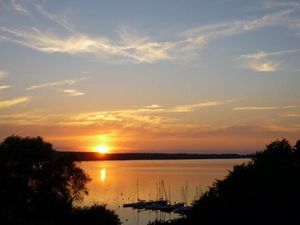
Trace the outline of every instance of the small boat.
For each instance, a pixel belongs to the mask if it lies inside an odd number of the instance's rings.
[[[172,212],[177,213],[183,215],[184,215],[188,214],[191,209],[191,207],[189,206],[183,206],[179,207]]]
[[[148,201],[147,204],[144,209],[149,210],[160,210],[162,208],[167,206],[168,202],[169,201],[165,200],[161,199],[161,200],[152,201]]]
[[[131,203],[129,203],[123,204],[123,207],[125,208],[132,207],[130,208],[143,209],[146,205],[146,201],[144,200],[139,199],[139,182],[137,179],[137,202]]]
[[[123,205],[124,208],[128,207],[136,209],[140,209],[157,211],[168,212],[168,213],[172,212],[184,215],[190,210],[190,207],[185,205],[184,203],[180,203],[170,204],[170,186],[169,189],[169,200],[165,200],[167,199],[167,195],[165,189],[163,180],[157,184],[157,200],[150,200],[148,201],[139,199],[138,196],[138,180],[137,183],[137,202],[130,203],[124,204]]]
[[[124,209],[125,208],[129,208],[127,207],[136,208],[140,208],[144,206],[145,202],[144,200],[139,200],[138,202],[123,204]]]
[[[167,212],[169,213],[174,211],[179,208],[183,207],[185,205],[182,203],[177,203],[173,204],[169,204],[159,210],[163,212]]]

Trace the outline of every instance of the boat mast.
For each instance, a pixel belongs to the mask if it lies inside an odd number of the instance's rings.
[[[139,183],[137,178],[137,201],[139,201]]]
[[[170,184],[169,187],[169,202],[171,205],[171,197]]]

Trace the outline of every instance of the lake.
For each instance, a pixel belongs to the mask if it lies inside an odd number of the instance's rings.
[[[105,203],[109,209],[115,210],[124,225],[146,225],[150,221],[157,219],[166,220],[178,217],[178,214],[136,210],[122,207],[124,203],[136,202],[137,198],[147,200],[156,200],[161,184],[163,182],[165,191],[160,192],[173,202],[186,202],[189,204],[212,184],[217,179],[222,179],[234,165],[249,161],[249,159],[214,159],[208,160],[199,159],[195,160],[140,160],[118,161],[102,161],[82,162],[78,165],[93,179],[88,185],[89,193],[81,204],[86,205],[90,205],[94,203]]]

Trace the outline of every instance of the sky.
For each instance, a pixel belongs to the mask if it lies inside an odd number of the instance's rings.
[[[300,135],[300,1],[281,1],[271,0],[261,1],[219,0],[215,1],[183,0],[129,0],[125,1],[67,0],[0,0],[0,140],[12,134],[24,136],[41,136],[58,150],[83,151],[96,151],[101,146],[106,146],[110,152],[182,152],[221,153],[228,152],[245,153],[263,149],[266,144],[276,139],[287,138],[293,145]]]

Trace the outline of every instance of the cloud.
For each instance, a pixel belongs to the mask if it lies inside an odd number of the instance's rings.
[[[23,103],[29,102],[30,98],[28,97],[18,97],[20,98],[16,98],[7,100],[1,100],[0,103],[0,109],[7,108]]]
[[[27,46],[28,47],[47,53],[54,53],[54,52],[70,54],[92,54],[96,57],[104,59],[108,59],[112,57],[119,57],[119,60],[125,60],[137,63],[144,63],[142,62],[151,63],[160,60],[169,59],[170,57],[167,52],[174,44],[166,42],[155,42],[151,41],[146,38],[135,38],[130,41],[121,39],[119,43],[115,43],[106,38],[100,37],[93,38],[86,35],[73,35],[65,38],[56,36],[52,34],[43,32],[37,28],[33,28],[29,31],[26,32],[21,30],[2,27],[0,27],[1,30],[5,32],[9,36],[3,36],[3,39]]]
[[[299,108],[299,106],[297,105],[288,105],[286,106],[282,106],[282,109],[292,109]]]
[[[198,53],[199,49],[211,41],[217,39],[237,35],[266,27],[275,26],[283,26],[292,29],[299,29],[299,19],[289,16],[297,10],[298,6],[292,5],[255,19],[237,20],[210,24],[186,30],[179,35],[174,35],[174,40],[160,40],[139,34],[125,27],[121,28],[118,33],[119,37],[116,41],[107,37],[99,36],[97,37],[88,35],[75,30],[74,26],[69,23],[66,18],[53,14],[47,11],[40,5],[34,5],[33,9],[39,12],[43,17],[54,22],[71,34],[63,36],[47,32],[35,27],[26,30],[0,27],[3,34],[1,35],[2,39],[13,42],[47,53],[61,53],[75,55],[91,55],[98,60],[111,63],[152,63],[165,60],[181,60],[188,59]],[[251,65],[254,70],[268,72],[277,70],[277,63],[269,62],[259,63]]]
[[[289,49],[291,50],[286,50],[274,52],[271,52],[259,51],[253,54],[247,54],[241,55],[239,59],[242,60],[242,63],[244,67],[258,72],[274,72],[280,69],[280,63],[270,59],[268,58],[272,57],[272,58],[280,56],[286,56],[284,55],[299,53],[300,49]]]
[[[300,117],[300,112],[288,112],[290,113],[286,113],[281,116],[285,117]]]
[[[266,61],[268,62],[249,62],[248,64],[248,68],[258,72],[273,72],[277,71],[279,67],[279,63],[277,63],[270,61]]]
[[[39,130],[39,135],[43,135],[47,139],[55,137],[55,142],[56,146],[63,143],[62,140],[68,139],[69,143],[64,142],[64,146],[70,146],[79,145],[87,147],[91,146],[92,136],[98,136],[102,134],[115,133],[117,138],[114,144],[124,150],[124,146],[127,141],[131,141],[131,149],[134,145],[138,149],[166,150],[170,145],[170,141],[174,144],[171,150],[180,150],[184,149],[193,150],[214,150],[218,149],[231,151],[235,149],[252,150],[257,149],[258,142],[263,147],[267,140],[274,139],[283,136],[290,138],[298,138],[300,129],[299,124],[285,125],[276,122],[271,123],[264,121],[260,121],[255,124],[251,123],[245,124],[230,124],[224,125],[204,124],[194,121],[174,120],[176,121],[164,120],[141,121],[126,119],[118,121],[112,120],[112,121],[93,118],[94,115],[86,113],[75,115],[54,115],[42,113],[40,115],[35,112],[29,112],[25,113],[0,115],[0,136],[4,137],[11,134],[15,130],[19,130],[21,134],[32,135],[36,135],[36,131]],[[75,121],[75,116],[83,116]],[[142,138],[136,140],[137,136]],[[165,142],[165,148],[163,147]]]
[[[43,9],[44,8],[40,5],[34,4],[36,5],[34,5],[38,12],[45,17],[50,20],[56,23],[60,26],[73,33],[78,34],[70,23],[67,22],[66,18],[63,18],[54,14],[50,13]]]
[[[7,71],[1,70],[0,71],[0,80],[1,80],[7,77],[8,73]]]
[[[288,105],[290,106],[253,106],[237,107],[233,108],[233,110],[240,111],[249,111],[249,110],[253,111],[257,111],[274,110],[282,110],[294,108],[298,108],[298,106],[292,106]]]
[[[9,85],[0,85],[0,90],[2,90],[7,89],[12,87]]]
[[[298,137],[300,127],[297,125],[281,124],[280,121],[269,121],[265,118],[254,121],[249,121],[239,122],[230,120],[223,124],[218,121],[217,123],[202,123],[197,120],[191,120],[190,116],[185,117],[181,117],[180,112],[169,112],[174,108],[183,104],[171,107],[166,107],[156,104],[134,108],[115,110],[84,112],[76,114],[49,114],[45,111],[41,112],[33,111],[20,113],[0,115],[0,136],[6,136],[15,130],[28,134],[35,135],[37,130],[46,138],[56,137],[54,144],[64,143],[58,140],[69,139],[69,146],[79,143],[86,147],[92,145],[88,142],[92,140],[91,136],[109,133],[118,133],[115,145],[123,149],[123,144],[129,140],[131,141],[130,147],[134,146],[138,149],[142,149],[146,148],[163,150],[164,143],[168,149],[170,142],[174,143],[174,149],[186,149],[209,150],[207,147],[211,149],[226,149],[230,150],[244,148],[244,146],[255,146],[259,142],[263,146],[271,138],[281,137],[283,135],[290,138]],[[217,104],[211,103],[204,107],[212,107]],[[280,107],[291,108],[296,107],[287,105]],[[137,136],[143,139],[136,139]],[[197,103],[190,105],[197,105]],[[253,147],[252,150],[257,148]]]
[[[198,103],[187,105],[179,105],[171,107],[164,107],[160,105],[154,104],[152,105],[134,109],[128,109],[107,111],[89,112],[79,114],[71,117],[72,124],[76,124],[81,125],[85,124],[86,125],[96,124],[100,122],[114,122],[121,123],[125,126],[133,127],[136,126],[140,127],[144,124],[147,124],[147,126],[154,125],[154,126],[172,122],[177,121],[175,114],[180,113],[189,113],[201,108],[213,107],[222,105],[230,103],[235,100],[225,100],[223,101],[205,101]]]
[[[242,111],[247,110],[256,110],[254,111],[258,110],[256,111],[265,110],[276,110],[281,108],[279,107],[271,107],[273,106],[268,107],[252,106],[250,107],[237,107],[232,109],[235,110]]]
[[[278,56],[285,55],[289,54],[296,53],[300,52],[300,50],[298,47],[297,49],[293,49],[280,51],[274,52],[269,52],[259,51],[253,54],[249,54],[241,55],[242,58],[251,59],[261,59],[271,56]]]
[[[204,101],[199,103],[187,105],[181,105],[174,107],[169,110],[171,112],[191,112],[195,110],[200,108],[211,107],[223,105],[229,103],[236,101],[234,100],[227,100],[223,101]]]
[[[145,108],[150,109],[159,109],[164,108],[160,105],[156,104],[151,104],[153,105],[145,106]]]
[[[0,124],[33,125],[53,125],[66,127],[70,126],[74,127],[81,126],[101,126],[114,129],[117,127],[121,129],[125,128],[128,129],[141,129],[146,126],[146,130],[160,127],[176,129],[177,126],[181,127],[180,119],[176,118],[178,113],[183,113],[183,105],[179,105],[171,107],[166,107],[157,104],[136,108],[88,112],[83,112],[76,114],[48,114],[45,112],[37,112],[33,111],[29,112],[19,113],[0,115]],[[221,101],[215,101],[219,103],[214,103],[204,102],[193,104],[186,108],[185,112],[188,113],[201,108],[202,107],[211,107],[221,105]],[[187,129],[194,129],[196,124],[188,124],[184,123],[184,127]],[[199,128],[198,124],[196,128]],[[204,127],[203,123],[201,126]]]
[[[40,84],[36,84],[31,86],[25,89],[28,90],[33,90],[42,88],[46,88],[55,86],[72,85],[88,78],[84,77],[81,77],[81,78],[70,79],[64,80],[53,82],[44,83]]]
[[[12,8],[16,11],[21,13],[22,14],[27,15],[31,15],[29,11],[16,0],[10,0]]]
[[[166,107],[156,104],[154,104],[137,108],[133,108],[116,110],[112,110],[88,112],[84,112],[76,114],[50,114],[37,112],[33,112],[10,114],[0,116],[3,119],[1,123],[28,125],[32,124],[47,125],[70,126],[92,126],[101,125],[109,127],[113,127],[117,126],[121,128],[138,128],[147,125],[147,129],[159,126],[164,126],[168,123],[170,127],[173,122],[178,122],[176,114],[184,112],[188,113],[204,107],[212,107],[224,104],[231,101],[205,101],[198,103],[187,105],[178,105],[171,107]],[[65,90],[65,93],[75,96],[78,91],[70,89],[72,90]]]
[[[62,92],[66,93],[68,96],[72,97],[81,96],[86,95],[84,94],[86,93],[82,92],[72,89],[67,89]]]
[[[71,33],[71,35],[64,36],[58,36],[41,30],[35,27],[28,30],[14,29],[3,27],[0,28],[5,34],[0,37],[4,40],[14,42],[34,49],[40,51],[48,53],[62,53],[74,55],[81,54],[87,54],[92,55],[99,60],[112,63],[152,63],[159,60],[164,60],[171,59],[169,52],[177,43],[158,41],[154,41],[145,36],[135,35],[128,28],[124,27],[118,32],[119,36],[119,40],[115,41],[105,37],[93,37],[75,30],[71,24],[67,22],[67,20],[54,14],[48,12],[39,5],[35,5],[36,10],[42,15],[65,29]]]
[[[299,7],[300,5],[298,2],[290,1],[280,1],[272,0],[268,0],[263,3],[264,7],[271,9],[276,8],[289,7],[287,8],[292,7]]]
[[[19,125],[45,125],[43,126],[51,125],[49,126],[58,124],[61,120],[65,120],[67,119],[67,115],[57,114],[50,114],[45,112],[37,111],[30,111],[26,112],[17,113],[5,114],[1,114],[0,117],[0,124]]]
[[[241,20],[229,21],[207,25],[190,29],[182,33],[183,36],[188,37],[203,37],[207,39],[216,39],[218,38],[232,36],[259,29],[261,28],[273,26],[283,26],[288,27],[290,22],[295,20],[286,17],[296,11],[296,7],[291,7],[288,9],[278,10],[278,11],[264,15],[264,16],[255,19]],[[299,20],[294,19],[297,21]]]
[[[57,52],[73,54],[80,53],[91,53],[96,51],[97,45],[105,47],[106,45],[105,40],[101,40],[91,39],[87,37],[81,36],[72,36],[65,38],[58,37],[52,34],[43,32],[38,29],[34,27],[30,30],[26,31],[15,29],[11,29],[3,27],[0,27],[1,30],[11,36],[7,36],[3,37],[7,40],[18,43],[37,50],[49,53]]]
[[[142,108],[140,109],[127,109],[121,110],[105,111],[91,112],[81,113],[70,118],[70,122],[73,124],[77,124],[81,125],[86,124],[88,125],[102,123],[100,122],[120,123],[124,126],[134,127],[139,126],[143,124],[153,125],[162,123],[163,121],[168,120],[168,118],[160,115],[152,115],[153,111],[149,109]]]

